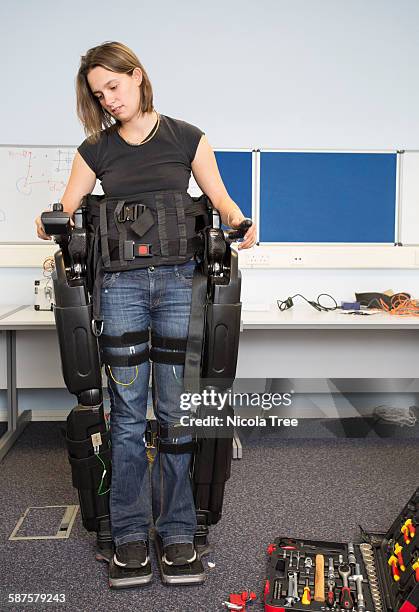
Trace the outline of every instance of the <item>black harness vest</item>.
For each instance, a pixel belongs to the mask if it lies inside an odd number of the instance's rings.
[[[88,269],[89,282],[93,295],[93,313],[95,319],[100,319],[100,296],[103,274],[107,272],[118,272],[152,266],[176,264],[186,262],[202,250],[202,241],[198,233],[210,224],[207,196],[192,198],[187,192],[177,191],[157,191],[142,193],[127,197],[112,197],[92,195],[85,195],[86,217],[91,243],[89,248],[90,258]]]

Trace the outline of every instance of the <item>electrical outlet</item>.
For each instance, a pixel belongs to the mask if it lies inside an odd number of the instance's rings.
[[[257,256],[259,265],[269,266],[270,264],[270,256],[266,253],[264,254],[260,254]]]
[[[304,263],[304,259],[302,256],[302,255],[295,254],[291,256],[291,262],[290,260],[291,265],[297,265],[295,266],[303,265]]]
[[[254,254],[250,254],[249,257],[249,262],[251,265],[265,267],[269,267],[270,261],[270,256],[267,254],[256,253]]]

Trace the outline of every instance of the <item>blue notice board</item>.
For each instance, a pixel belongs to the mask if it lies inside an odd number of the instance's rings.
[[[260,152],[260,242],[270,242],[383,243],[395,243],[396,176],[397,158],[396,153],[336,153]]]
[[[215,155],[220,173],[229,195],[240,208],[246,217],[252,217],[252,152],[228,151],[215,151]]]

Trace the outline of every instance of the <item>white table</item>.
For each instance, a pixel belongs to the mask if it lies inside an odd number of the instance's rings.
[[[368,347],[377,353],[374,363],[369,364],[370,370],[368,374],[364,369],[364,377],[371,376],[389,360],[379,352],[384,338],[386,342],[390,339],[389,331],[402,333],[402,340],[409,338],[409,351],[417,350],[418,359],[412,359],[411,353],[406,354],[406,366],[410,367],[407,376],[416,378],[419,360],[419,336],[411,332],[419,329],[419,317],[398,317],[383,313],[368,316],[344,315],[341,311],[319,312],[308,306],[296,306],[285,312],[279,311],[275,302],[264,310],[259,309],[254,311],[244,308],[242,314],[240,350],[237,376],[251,378],[278,377],[278,358],[283,352],[283,338],[287,336],[297,345],[297,335],[303,333],[304,353],[306,353],[309,342],[307,334],[316,333],[316,339],[325,337],[326,330],[339,332],[339,342],[348,342],[344,338],[362,337],[371,332],[380,332],[377,346]],[[8,431],[0,440],[0,461],[31,419],[31,410],[18,415],[17,387],[16,382],[16,331],[50,329],[55,329],[55,322],[53,313],[49,311],[35,311],[33,306],[23,306],[11,305],[0,308],[0,331],[5,331],[7,336],[8,422]],[[266,341],[266,350],[254,350],[263,334]],[[290,378],[290,373],[284,369],[285,361],[280,371],[281,377]],[[295,365],[297,372],[305,367],[301,358]],[[335,364],[333,360],[326,366],[331,369],[332,378]],[[311,378],[302,370],[300,378]],[[388,374],[384,372],[382,378],[388,378]],[[301,343],[296,350],[301,352]],[[313,379],[320,374],[316,371]]]
[[[16,332],[13,326],[11,328],[4,323],[10,317],[17,314],[28,308],[25,306],[13,304],[0,306],[0,331],[4,331],[6,335],[6,351],[7,385],[7,430],[0,439],[0,461],[8,451],[22,432],[31,418],[31,411],[25,411],[18,417],[18,408],[16,378]]]
[[[419,370],[419,317],[403,317],[381,312],[365,316],[344,314],[341,310],[326,312],[319,312],[309,306],[296,306],[282,313],[274,303],[266,311],[243,309],[237,378],[397,378],[417,378]]]
[[[375,314],[367,315],[355,315],[343,314],[342,309],[328,312],[320,312],[309,306],[297,306],[285,311],[280,311],[276,304],[271,304],[264,310],[251,310],[244,306],[242,312],[242,330],[257,329],[338,329],[342,330],[365,329],[382,329],[386,330],[397,329],[419,329],[419,317],[404,317],[391,315],[387,313],[371,311]]]
[[[39,329],[44,327],[47,328],[55,328],[55,321],[53,311],[36,311],[33,306],[23,305],[24,306],[12,307],[2,307],[5,308],[13,308],[13,309],[0,318],[0,330],[6,330]]]
[[[0,320],[3,319],[12,314],[18,310],[25,308],[27,307],[23,306],[15,305],[11,304],[13,305],[0,305]]]

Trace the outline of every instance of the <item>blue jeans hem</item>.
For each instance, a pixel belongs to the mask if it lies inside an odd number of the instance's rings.
[[[148,540],[148,533],[138,532],[132,534],[128,534],[124,536],[114,538],[114,542],[116,546],[118,546],[124,544],[128,542],[135,542],[142,541],[147,542]]]
[[[162,537],[163,547],[167,546],[171,544],[186,543],[194,543],[194,535],[186,534],[182,535],[178,535]]]

